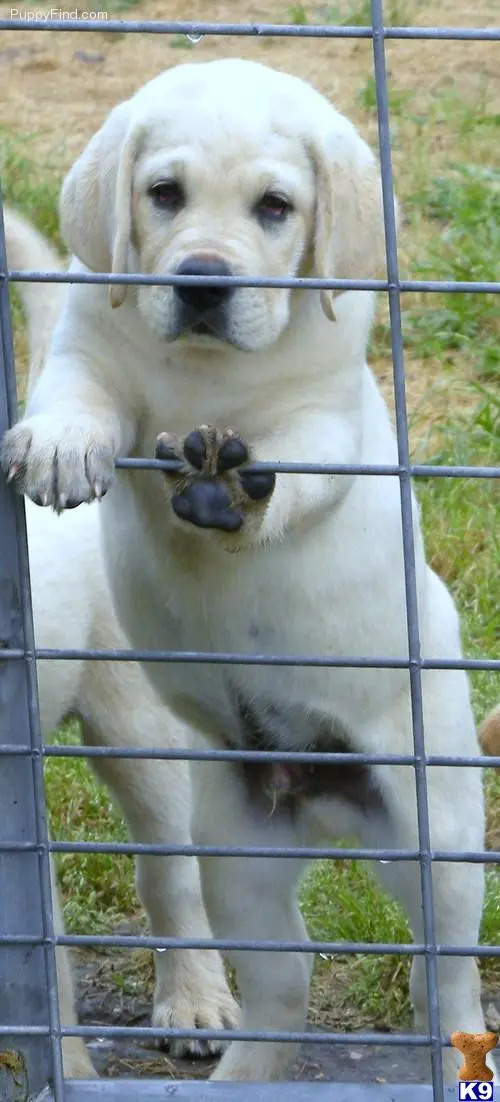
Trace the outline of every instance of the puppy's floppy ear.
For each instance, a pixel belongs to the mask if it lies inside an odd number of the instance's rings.
[[[64,180],[60,200],[60,216],[61,232],[70,251],[93,272],[123,272],[127,270],[127,255],[130,242],[132,222],[132,187],[133,169],[142,128],[131,120],[129,102],[116,107],[102,127],[94,136]],[[127,287],[117,285],[110,288],[111,306],[119,306],[125,299]]]
[[[330,107],[328,126],[323,115],[323,132],[308,142],[309,153],[312,158],[316,174],[317,202],[314,253],[316,274],[321,278],[356,279],[376,278],[381,271],[385,272],[385,237],[380,172],[373,153],[350,122]],[[333,300],[343,291],[335,290],[321,291],[321,302],[324,313],[331,320],[335,320]]]

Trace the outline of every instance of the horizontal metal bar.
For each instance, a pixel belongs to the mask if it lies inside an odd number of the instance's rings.
[[[419,860],[421,855],[419,850],[378,850],[358,848],[324,847],[245,847],[189,845],[183,846],[165,846],[139,842],[121,843],[78,842],[49,842],[49,851],[54,852],[67,853],[90,852],[133,854],[138,853],[162,855],[239,856],[258,857],[262,856],[281,857],[295,856],[314,859],[359,860],[379,860],[394,861]],[[431,859],[436,862],[467,863],[500,863],[500,851],[473,851],[431,850]]]
[[[312,859],[396,861],[419,860],[421,856],[420,851],[402,850],[382,850],[376,851],[372,849],[331,847],[245,847],[189,845],[183,846],[165,846],[143,843],[108,843],[78,842],[50,842],[49,847],[50,852],[71,853],[119,853],[132,855],[138,853],[157,855],[235,856],[260,857],[265,856],[278,858],[291,856]],[[500,862],[500,851],[465,851],[431,850],[430,855],[432,861],[450,863],[480,863],[495,864]]]
[[[33,939],[29,935],[1,934],[0,945],[19,946],[38,944],[65,945],[72,948],[86,948],[90,947],[131,949],[142,948],[157,951],[176,949],[216,950],[220,951],[303,952],[308,954],[347,955],[357,954],[376,955],[426,955],[426,946],[400,943],[389,944],[328,942],[264,941],[216,938],[212,939],[154,937],[147,935],[81,935],[63,934],[51,939],[45,939],[41,936]],[[478,946],[474,946],[470,951],[458,955],[476,955]],[[500,954],[499,948],[496,955]]]
[[[171,1098],[178,1102],[275,1102],[279,1095],[287,1102],[433,1102],[433,1087],[429,1084],[356,1083],[294,1082],[280,1083],[278,1092],[274,1083],[265,1084],[211,1081],[182,1081],[148,1080],[146,1096],[144,1080],[126,1079],[73,1080],[65,1083],[65,1102],[140,1102],[147,1097],[147,1102],[164,1102]],[[446,1102],[456,1102],[458,1089],[454,1086],[443,1089]],[[50,1094],[43,1097],[43,1102],[54,1102]]]
[[[414,755],[351,753],[326,753],[282,751],[212,750],[150,748],[71,745],[67,746],[56,744],[43,747],[42,753],[45,757],[142,759],[149,760],[219,761],[290,762],[308,764],[367,764],[413,767],[419,759]],[[500,756],[457,757],[450,755],[435,756],[426,754],[421,760],[429,767],[490,768],[500,768]],[[0,744],[0,756],[32,756],[40,753],[27,745]]]
[[[44,748],[43,755],[48,757],[131,758],[162,760],[210,761],[285,762],[319,764],[352,764],[363,763],[413,766],[416,760],[414,755],[373,755],[354,753],[307,753],[268,751],[234,750],[182,750],[154,748],[150,749],[125,747],[65,746],[56,744]],[[13,756],[29,756],[34,753],[29,746],[21,747],[9,745],[0,745],[0,755]]]
[[[30,945],[63,945],[73,948],[86,948],[90,947],[131,949],[142,948],[160,952],[172,949],[186,949],[230,951],[285,952],[328,955],[372,955],[376,956],[391,955],[423,956],[433,953],[442,956],[487,958],[500,956],[500,946],[484,945],[454,946],[442,945],[432,946],[416,943],[383,943],[316,941],[253,940],[214,938],[208,939],[163,937],[144,934],[126,935],[82,934],[61,934],[52,938],[12,934],[1,934],[0,945],[19,946]]]
[[[71,841],[49,842],[46,847],[34,842],[0,841],[0,853],[44,853],[46,848],[56,853],[94,853],[131,855],[140,854],[162,856],[216,856],[260,858],[285,858],[353,860],[380,861],[419,861],[422,857],[420,850],[328,847],[267,847],[241,846],[174,845],[132,842],[99,842]],[[500,861],[500,851],[474,851],[430,850],[429,859],[438,862],[467,863],[496,863]]]
[[[108,1026],[97,1025],[64,1027],[56,1034],[63,1036],[80,1036],[86,1038],[119,1039],[158,1040],[170,1037],[198,1040],[231,1040],[325,1044],[355,1044],[364,1045],[383,1044],[392,1047],[427,1047],[433,1038],[425,1034],[350,1033],[271,1031],[262,1031],[191,1029],[183,1029],[142,1027]],[[50,1032],[47,1027],[38,1027],[27,1025],[11,1029],[12,1035],[46,1035]],[[0,1025],[0,1038],[4,1033],[6,1028]],[[447,1045],[449,1040],[442,1038],[443,1045]]]
[[[249,23],[245,24],[179,22],[126,20],[100,20],[96,18],[92,19],[4,19],[0,20],[0,30],[24,30],[28,27],[48,31],[94,31],[155,34],[185,34],[193,37],[216,36],[244,36],[304,38],[330,38],[373,39],[373,26],[298,25]],[[415,27],[400,26],[383,28],[383,37],[390,39],[493,41],[500,40],[500,28]]]
[[[419,850],[380,850],[356,848],[351,849],[336,847],[289,847],[213,846],[189,844],[177,845],[131,842],[108,842],[63,841],[48,843],[49,851],[57,853],[96,853],[133,856],[139,853],[160,856],[218,856],[260,858],[286,858],[354,860],[418,861],[420,857]],[[42,852],[42,848],[37,842],[0,841],[0,853],[23,853]],[[479,855],[473,859],[478,861],[486,859],[484,855]],[[456,861],[462,860],[461,855],[456,855]]]
[[[500,478],[500,466],[413,464],[407,466],[392,464],[342,464],[303,462],[287,462],[277,460],[256,462],[246,465],[245,470],[249,473],[273,472],[277,474],[348,475],[399,477],[401,476],[422,477],[478,478],[483,479]],[[182,469],[182,461],[157,459],[152,457],[117,457],[114,462],[116,469],[175,471]]]
[[[411,464],[407,467],[400,465],[344,464],[285,462],[277,460],[248,464],[244,469],[249,473],[273,472],[279,474],[343,475],[384,476],[439,477],[464,478],[500,478],[500,466],[483,466]],[[181,461],[130,457],[120,457],[115,460],[115,468],[124,469],[176,471],[182,468]]]
[[[34,655],[37,660],[104,661],[162,662],[291,667],[357,668],[366,669],[409,669],[417,660],[401,659],[318,656],[304,655],[265,655],[230,652],[153,651],[136,649],[124,650],[107,650],[70,648],[63,650],[48,648],[37,648],[33,651],[16,648],[5,648],[0,650],[1,660],[31,659]],[[473,670],[500,671],[500,659],[482,659],[462,658],[458,659],[422,659],[417,663],[422,670]]]
[[[168,761],[286,761],[315,765],[325,765],[337,763],[341,765],[385,765],[414,766],[418,758],[413,754],[298,754],[289,749],[281,753],[277,750],[190,750],[138,749],[134,747],[102,746],[44,746],[43,753],[45,757],[90,757],[153,758]],[[425,765],[437,767],[454,766],[461,768],[471,768],[489,769],[500,768],[500,757],[454,757],[450,755],[430,755],[422,757]],[[27,754],[33,753],[29,746],[25,748]],[[0,745],[0,755],[4,748]]]
[[[0,279],[6,278],[11,282],[24,282],[84,284],[166,286],[218,286],[305,289],[327,289],[343,291],[359,290],[382,291],[397,289],[401,292],[485,293],[500,294],[500,281],[451,281],[429,280],[399,280],[396,285],[393,281],[377,279],[341,279],[312,277],[220,276],[182,276],[171,274],[163,276],[140,273],[87,273],[83,272],[20,270],[14,269],[0,274]],[[3,24],[0,19],[0,31]],[[500,39],[500,29],[497,36]]]

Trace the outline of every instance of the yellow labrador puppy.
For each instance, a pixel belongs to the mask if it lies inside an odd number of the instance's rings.
[[[379,173],[373,155],[354,127],[307,83],[252,62],[225,60],[175,68],[159,76],[111,113],[64,181],[61,205],[62,231],[74,255],[73,272],[141,272],[154,276],[191,275],[190,285],[126,287],[73,285],[24,419],[5,437],[1,461],[20,491],[57,510],[106,495],[99,513],[108,572],[120,621],[135,646],[192,650],[405,658],[408,653],[399,484],[395,477],[251,474],[248,459],[340,464],[395,464],[398,453],[387,409],[365,359],[374,305],[369,293],[320,294],[314,291],[216,286],[199,282],[204,275],[371,277],[384,263],[384,237]],[[200,743],[219,747],[412,753],[410,678],[404,669],[151,664],[147,673],[164,701],[200,732]],[[364,846],[416,847],[418,838],[413,768],[345,764],[307,768],[202,763],[194,770],[194,838],[202,843],[296,846],[356,833]],[[201,860],[205,903],[216,934],[233,939],[305,939],[294,891],[304,861],[221,857]],[[306,1016],[311,958],[307,953],[232,953],[242,1000],[244,1030],[302,1030]],[[438,850],[481,850],[484,825],[482,782],[478,769],[435,768],[428,775],[432,846]],[[428,752],[473,755],[478,750],[465,673],[426,671],[421,681]],[[433,867],[437,943],[476,944],[483,897],[483,866],[447,862]],[[452,598],[426,563],[416,506],[413,513],[421,647],[425,657],[460,658],[459,625]],[[459,955],[439,960],[441,1032],[485,1030],[476,961]],[[286,1079],[295,1053],[290,1044],[234,1041],[223,1056],[215,1077],[232,1080]],[[405,905],[417,942],[423,940],[420,874],[415,862],[378,866],[384,882]],[[181,472],[112,472],[116,455],[154,455],[181,458]],[[410,982],[417,1029],[428,1030],[424,958],[416,957]],[[456,1078],[457,1053],[445,1052],[445,1077]]]

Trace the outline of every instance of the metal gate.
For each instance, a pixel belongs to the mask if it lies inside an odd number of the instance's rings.
[[[42,760],[49,755],[148,757],[143,751],[42,746],[37,699],[36,660],[94,658],[123,660],[149,657],[144,652],[37,651],[34,642],[24,507],[0,477],[0,507],[2,550],[0,577],[0,705],[9,720],[2,726],[10,741],[0,746],[0,805],[12,808],[8,821],[2,819],[0,847],[0,1085],[6,1083],[7,1102],[82,1102],[94,1099],[140,1102],[176,1096],[180,1102],[270,1102],[278,1090],[290,1102],[361,1102],[362,1097],[378,1102],[419,1102],[456,1097],[456,1087],[442,1088],[440,1047],[450,1039],[440,1037],[436,975],[438,955],[500,956],[499,946],[449,946],[435,944],[432,891],[432,860],[498,862],[500,853],[438,853],[430,847],[426,775],[426,765],[500,765],[500,759],[433,757],[426,754],[422,718],[421,669],[500,670],[498,659],[422,660],[419,647],[410,481],[412,477],[500,478],[500,467],[413,466],[409,454],[400,296],[403,291],[500,293],[500,282],[448,282],[399,279],[396,239],[385,51],[385,39],[497,40],[500,44],[500,29],[384,27],[383,1],[372,0],[372,26],[330,26],[146,22],[110,20],[99,23],[99,31],[190,36],[192,42],[205,35],[248,35],[310,38],[363,38],[372,40],[387,253],[387,280],[232,280],[246,285],[319,287],[386,291],[389,301],[399,462],[396,467],[345,468],[368,476],[381,473],[399,477],[402,516],[410,661],[385,659],[325,660],[324,665],[409,667],[414,733],[414,755],[355,756],[361,761],[413,765],[415,771],[420,845],[418,850],[308,849],[309,856],[373,860],[408,860],[419,861],[424,921],[424,942],[416,945],[312,942],[304,946],[277,942],[261,944],[262,951],[291,948],[305,952],[419,954],[425,956],[429,1012],[428,1034],[338,1033],[271,1034],[88,1027],[61,1028],[56,987],[55,944],[204,948],[245,948],[248,943],[116,936],[54,936],[50,886],[49,853],[84,851],[181,854],[211,853],[211,848],[48,842]],[[428,1046],[431,1052],[432,1085],[289,1083],[277,1087],[272,1085],[109,1079],[63,1083],[61,1036],[116,1037],[197,1036],[249,1040],[281,1039],[333,1044],[351,1042],[359,1045]],[[0,435],[16,418],[16,386],[9,307],[8,278],[3,227],[0,220]],[[33,24],[41,31],[88,31],[97,28],[93,20],[50,19]],[[182,654],[164,653],[161,660],[203,662],[245,661],[245,655]],[[11,280],[50,281],[54,274],[12,272]],[[263,852],[279,857],[279,850],[225,848],[223,853],[252,856]],[[13,31],[27,27],[23,19],[0,20],[0,29]],[[189,759],[232,755],[191,751],[178,755]],[[159,466],[144,460],[117,460],[117,466]],[[308,471],[308,464],[283,464],[280,471]],[[280,654],[271,661],[285,666],[298,662]],[[110,282],[111,276],[87,276],[79,281]],[[155,751],[154,757],[174,758],[175,751]],[[58,273],[56,282],[70,282],[74,277]],[[306,655],[298,661],[304,666],[318,660]],[[142,277],[129,276],[127,282],[140,283]],[[306,852],[287,850],[288,856]]]

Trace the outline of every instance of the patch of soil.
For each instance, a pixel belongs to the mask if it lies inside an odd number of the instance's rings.
[[[38,62],[24,56],[13,57],[10,77],[4,89],[3,121],[24,133],[37,134],[36,147],[58,157],[66,168],[113,106],[133,93],[141,84],[164,69],[186,61],[203,61],[225,56],[252,58],[292,72],[313,83],[367,130],[369,139],[376,139],[376,119],[369,118],[357,100],[359,90],[373,72],[372,41],[359,39],[315,39],[208,36],[194,46],[183,37],[96,32],[42,32],[26,25],[28,29],[0,34],[0,48],[43,49]],[[414,109],[427,105],[436,87],[448,79],[451,84],[459,80],[463,94],[481,80],[489,79],[489,97],[498,95],[499,76],[496,42],[451,42],[396,40],[387,42],[387,59],[390,79],[414,93]],[[116,5],[94,4],[110,19],[161,19],[242,23],[289,23],[291,5],[285,0],[212,0],[208,10],[206,0],[170,0],[167,10],[163,0],[141,0],[128,11],[120,12]],[[493,0],[456,4],[455,0],[412,0],[407,6],[412,24],[460,26],[494,26],[498,15]],[[310,24],[324,21],[324,6],[314,0],[305,0],[304,5]],[[75,50],[102,56],[92,73],[92,89],[84,58],[75,56]],[[346,1],[336,5],[345,17],[356,6]],[[10,18],[10,3],[1,3],[1,17]],[[50,10],[50,5],[39,4],[38,11]]]

